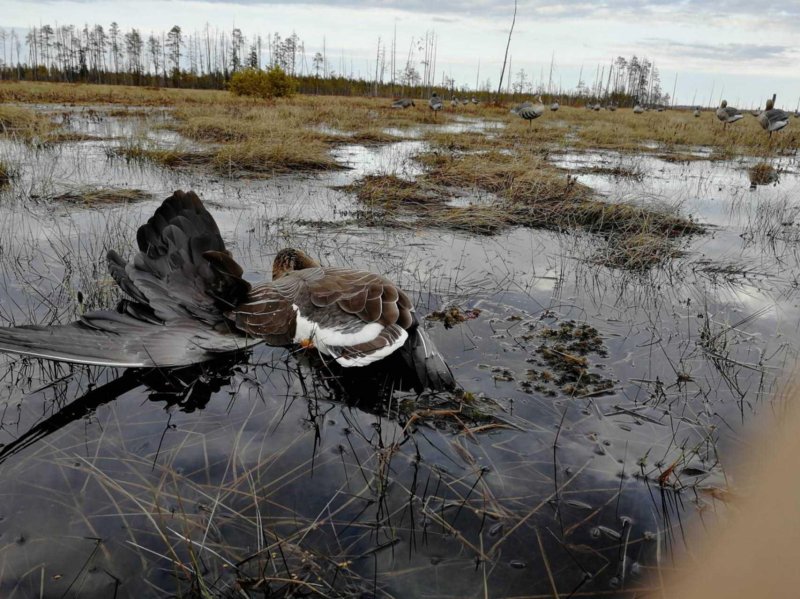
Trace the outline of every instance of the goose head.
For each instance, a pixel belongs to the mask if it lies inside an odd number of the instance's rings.
[[[273,280],[277,280],[288,273],[294,271],[309,268],[318,267],[319,263],[302,251],[294,248],[286,248],[279,251],[273,260],[272,273]]]

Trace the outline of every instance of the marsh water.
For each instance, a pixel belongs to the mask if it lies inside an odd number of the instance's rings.
[[[647,155],[553,151],[550,158],[560,167],[577,172],[587,166],[625,167],[641,176],[577,175],[610,201],[634,201],[679,211],[709,226],[707,233],[684,240],[679,258],[640,274],[605,267],[596,259],[606,240],[588,233],[515,229],[491,237],[437,229],[365,227],[351,217],[358,208],[343,186],[369,173],[419,174],[413,155],[425,147],[419,138],[376,146],[341,145],[332,152],[349,170],[259,179],[126,161],[108,150],[135,136],[147,136],[149,143],[191,146],[174,133],[156,128],[169,119],[161,110],[127,117],[59,106],[69,127],[92,138],[41,147],[8,140],[0,142],[0,159],[17,167],[18,177],[0,192],[0,321],[3,325],[68,322],[85,310],[111,305],[118,295],[105,274],[104,255],[110,247],[131,255],[137,227],[174,188],[195,189],[217,220],[229,248],[253,281],[269,276],[271,259],[280,247],[297,246],[324,262],[382,272],[411,293],[422,315],[454,304],[476,316],[449,328],[436,319],[424,323],[471,399],[470,414],[456,412],[446,399],[404,392],[382,393],[364,381],[342,382],[309,355],[263,346],[236,360],[174,373],[85,368],[0,355],[0,596],[14,597],[298,596],[445,597],[645,596],[658,593],[658,573],[673,570],[675,556],[691,549],[706,525],[726,519],[726,499],[736,483],[737,465],[754,429],[769,430],[781,411],[776,392],[795,363],[800,340],[797,288],[800,271],[800,165],[795,158],[773,159],[780,181],[751,189],[746,169],[754,160],[673,162]],[[151,199],[115,205],[66,203],[54,197],[93,186],[144,190]],[[552,360],[554,338],[581,352],[589,385],[577,385],[565,364]],[[460,203],[483,200],[466,189]]]

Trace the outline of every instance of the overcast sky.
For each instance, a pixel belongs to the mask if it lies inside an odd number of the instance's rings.
[[[613,57],[636,54],[653,60],[661,73],[663,89],[671,93],[677,73],[677,101],[683,103],[708,104],[712,89],[715,104],[722,93],[731,103],[748,107],[758,105],[769,95],[777,92],[779,105],[794,110],[800,96],[800,0],[774,3],[738,0],[521,0],[510,52],[514,76],[523,67],[534,81],[547,80],[551,55],[555,56],[554,82],[565,88],[574,88],[582,66],[584,81],[593,82],[598,64],[607,66]],[[460,84],[475,85],[480,60],[480,82],[490,79],[496,87],[513,9],[513,0],[385,0],[374,2],[354,0],[322,0],[299,3],[241,0],[147,0],[124,3],[107,0],[4,0],[0,26],[25,28],[42,24],[108,24],[115,20],[124,29],[135,27],[143,31],[161,31],[178,24],[187,32],[204,29],[206,23],[225,29],[240,27],[246,35],[297,32],[311,54],[321,48],[325,37],[330,62],[336,71],[343,55],[349,71],[351,58],[354,71],[365,74],[374,70],[375,47],[379,36],[389,44],[396,25],[399,55],[404,60],[411,41],[434,29],[439,39],[437,81],[445,71]]]

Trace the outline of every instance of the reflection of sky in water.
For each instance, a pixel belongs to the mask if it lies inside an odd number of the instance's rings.
[[[430,322],[430,333],[466,389],[486,396],[506,426],[470,435],[418,423],[405,438],[403,421],[376,415],[374,405],[344,405],[316,370],[281,348],[257,348],[248,365],[227,373],[203,410],[163,409],[177,392],[149,395],[142,383],[103,392],[103,401],[0,464],[4,499],[0,508],[0,537],[6,545],[0,594],[38,592],[40,578],[59,597],[74,579],[79,596],[108,597],[119,577],[122,597],[161,596],[176,585],[169,556],[191,563],[184,536],[206,544],[205,563],[217,591],[234,583],[222,557],[236,564],[268,547],[262,557],[282,554],[284,562],[264,560],[273,576],[305,572],[302,562],[320,567],[307,578],[372,592],[373,576],[393,596],[464,596],[487,583],[490,596],[552,593],[546,568],[554,570],[560,592],[605,592],[642,583],[638,571],[653,568],[657,553],[682,546],[679,519],[687,525],[701,507],[705,518],[724,507],[714,493],[725,487],[721,468],[756,414],[773,409],[768,398],[780,374],[793,366],[798,342],[797,251],[791,235],[798,176],[785,174],[778,185],[749,190],[745,161],[679,163],[607,153],[558,156],[559,166],[623,166],[644,172],[642,181],[595,175],[578,175],[610,199],[640,199],[676,207],[715,228],[682,244],[684,254],[665,267],[642,275],[610,270],[596,264],[604,240],[588,234],[516,229],[488,238],[437,230],[366,228],[344,222],[355,207],[348,193],[335,189],[369,173],[419,174],[410,158],[426,146],[417,140],[379,146],[343,145],[333,151],[349,170],[269,179],[226,178],[195,169],[168,170],[106,157],[107,142],[91,141],[40,150],[3,142],[0,159],[20,165],[21,177],[1,196],[0,315],[5,322],[65,321],[76,317],[78,289],[99,304],[110,301],[102,256],[109,246],[130,252],[135,228],[173,188],[194,188],[202,195],[249,280],[264,278],[279,247],[299,246],[326,263],[382,271],[409,291],[422,315],[451,302],[482,309],[480,317],[449,329]],[[0,358],[1,443],[9,443],[89,389],[109,381],[108,370],[92,376],[62,366],[43,372],[4,356]],[[598,327],[609,355],[589,354],[589,371],[612,380],[612,392],[573,398],[534,391],[522,384],[542,369],[539,331],[571,319]],[[82,209],[55,205],[47,199],[62,189],[87,185],[110,185],[148,190],[154,199],[126,206]],[[674,462],[681,482],[702,481],[679,495],[659,489],[657,475]],[[105,132],[130,135],[122,118]],[[192,391],[198,397],[213,378],[207,375]],[[506,369],[510,377],[495,377],[492,368]]]

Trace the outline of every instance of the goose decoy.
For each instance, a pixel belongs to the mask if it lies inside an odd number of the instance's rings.
[[[429,101],[429,108],[434,111],[434,117],[437,112],[443,109],[443,102],[436,92],[433,92]]]
[[[411,107],[416,105],[413,100],[406,98],[402,98],[394,101],[391,107],[394,109],[405,109]]]
[[[533,120],[543,115],[545,110],[545,109],[540,96],[538,104],[534,105],[530,105],[530,102],[525,102],[530,106],[524,106],[519,109],[517,113],[520,117],[529,122],[529,126],[531,126]]]
[[[766,109],[758,115],[758,120],[762,128],[769,132],[770,138],[772,133],[781,130],[789,124],[789,114],[781,109],[774,108],[774,103],[772,99],[768,99],[766,103]]]
[[[510,109],[510,113],[515,115],[519,115],[520,110],[527,108],[533,108],[533,103],[529,101],[526,101],[516,105]]]
[[[555,112],[559,110],[560,106],[558,102],[553,102],[550,107],[551,112]]]
[[[112,249],[107,256],[109,273],[126,296],[115,309],[91,311],[75,322],[60,326],[22,326],[0,329],[0,351],[59,361],[126,368],[175,367],[201,363],[260,344],[315,348],[323,359],[331,359],[344,368],[366,366],[397,354],[416,372],[418,388],[449,389],[456,385],[450,370],[421,326],[410,298],[395,284],[379,274],[345,268],[323,267],[300,250],[284,249],[273,260],[273,281],[252,285],[242,278],[243,271],[226,248],[216,223],[195,193],[176,191],[137,232],[138,253],[127,263]]]
[[[598,103],[594,105],[593,108],[594,111],[600,111],[602,107],[601,107],[600,103]]]
[[[726,128],[728,124],[733,123],[743,118],[744,115],[739,111],[733,107],[729,107],[726,100],[722,100],[720,106],[716,111],[717,118],[724,123],[724,128]]]
[[[461,104],[465,106],[469,104],[469,100],[468,100],[465,98],[461,100]]]
[[[641,114],[644,112],[644,108],[639,104],[636,104],[633,109],[633,113],[636,114]]]

